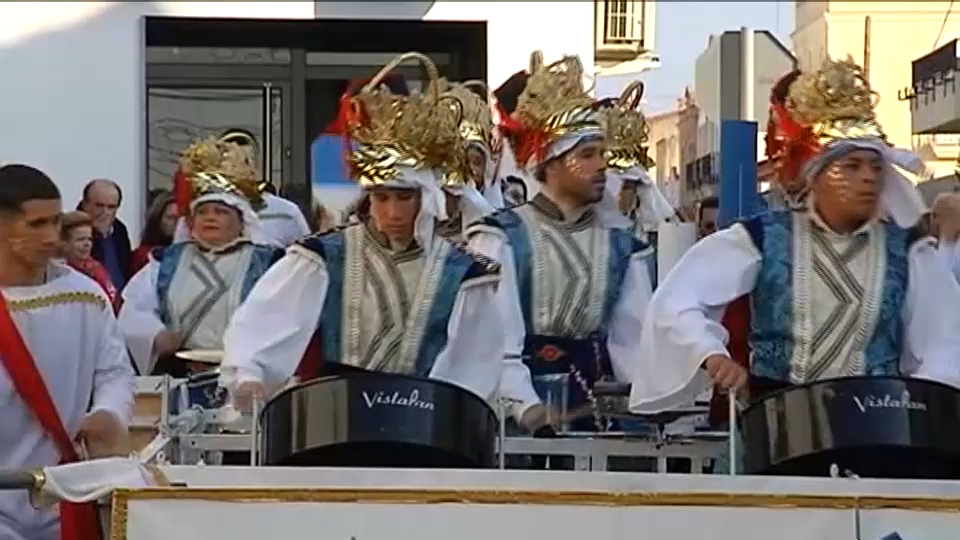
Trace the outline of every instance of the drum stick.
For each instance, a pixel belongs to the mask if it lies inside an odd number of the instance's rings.
[[[506,401],[503,397],[499,397],[497,401],[498,405],[499,425],[499,453],[498,451],[499,467],[502,470],[506,469],[505,468],[506,415]]]
[[[259,461],[258,457],[260,428],[259,427],[259,418],[261,406],[261,401],[259,397],[254,397],[252,404],[252,423],[250,431],[251,435],[250,465],[254,467],[259,466]]]
[[[738,461],[737,454],[737,446],[736,442],[737,436],[737,402],[735,389],[731,388],[728,392],[728,422],[729,426],[728,431],[729,471],[730,476],[737,476],[737,465]]]

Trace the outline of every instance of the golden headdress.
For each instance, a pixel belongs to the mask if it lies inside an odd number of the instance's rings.
[[[474,88],[486,95],[488,91],[485,82],[477,80],[473,80],[460,83],[449,83],[447,94],[452,96],[461,103],[463,110],[463,118],[460,125],[460,133],[462,137],[468,144],[472,143],[483,144],[488,151],[492,148],[493,120],[489,104],[475,91],[471,89]]]
[[[254,210],[262,209],[264,203],[259,187],[259,176],[246,151],[238,145],[211,138],[194,142],[183,154],[180,160],[180,170],[189,182],[191,202],[204,195],[219,193],[232,194],[246,199]]]
[[[639,108],[643,96],[644,86],[642,82],[636,81],[626,87],[619,98],[613,101],[610,106],[602,107],[598,112],[599,120],[605,134],[608,154],[608,166],[618,169],[626,169],[638,166],[648,170],[655,165],[648,155],[647,142],[649,138],[649,129],[645,118]]]
[[[837,61],[827,59],[821,68],[814,72],[801,73],[790,86],[785,102],[785,107],[792,121],[806,130],[820,147],[840,139],[869,138],[884,138],[883,131],[877,121],[875,109],[880,96],[871,89],[862,69],[849,55],[845,60]]]
[[[565,136],[588,130],[599,129],[599,122],[589,93],[592,88],[584,86],[585,71],[579,57],[567,56],[549,65],[545,65],[541,51],[535,51],[531,56],[529,75],[525,87],[518,97],[516,108],[510,118],[504,120],[504,129],[513,140],[518,163],[526,165],[531,159],[542,161],[549,146]]]
[[[444,92],[446,83],[441,79],[434,63],[422,54],[411,52],[399,56],[385,66],[355,95],[345,94],[341,100],[341,124],[352,146],[348,154],[347,161],[351,176],[366,187],[387,185],[388,182],[401,180],[399,167],[409,167],[415,169],[437,169],[443,171],[463,170],[464,157],[460,127],[463,116],[463,106],[459,100]],[[417,59],[426,71],[427,79],[424,90],[411,92],[409,96],[395,94],[380,84],[384,77],[403,62],[410,59]]]

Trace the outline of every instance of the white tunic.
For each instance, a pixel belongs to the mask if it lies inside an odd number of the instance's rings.
[[[717,354],[730,356],[725,347],[729,335],[720,323],[726,304],[754,290],[762,257],[745,227],[737,224],[703,239],[691,248],[653,295],[644,323],[639,353],[641,364],[633,383],[630,407],[635,413],[653,413],[688,403],[711,386],[707,373],[699,367],[707,357]],[[845,290],[861,288],[863,297],[856,312],[843,314],[841,323],[853,331],[852,337],[840,339],[840,333],[827,327],[827,319],[836,300],[820,273],[812,270],[807,277],[810,297],[795,300],[794,307],[804,325],[810,348],[796,347],[795,354],[803,357],[791,359],[791,379],[801,381],[862,372],[862,342],[857,333],[870,325],[870,318],[875,316],[882,280],[877,271],[877,257],[881,249],[874,235],[864,248],[857,248],[855,238],[828,232],[826,236],[835,252],[842,251],[848,264],[829,273],[841,272],[851,280],[843,284]],[[960,288],[938,257],[931,241],[921,240],[913,243],[908,256],[908,282],[903,311],[905,338],[901,365],[904,373],[959,384],[960,375]],[[818,333],[823,344],[834,341],[841,346],[841,353],[828,363],[818,351],[835,347],[814,347]],[[812,242],[809,247],[816,251],[796,256],[813,261],[824,248]]]
[[[184,349],[223,350],[223,334],[231,317],[241,302],[242,289],[254,247],[248,243],[239,249],[217,252],[203,251],[191,243],[184,250],[172,277],[166,302],[168,313],[161,314],[157,286],[160,263],[152,260],[132,278],[123,291],[123,305],[118,317],[120,327],[124,333],[131,353],[141,374],[150,374],[157,359],[153,347],[156,336],[163,330],[175,330],[182,335]]]
[[[264,201],[266,207],[258,213],[263,233],[267,241],[276,246],[285,247],[310,233],[310,228],[300,208],[294,203],[281,197],[270,194],[264,194]]]
[[[136,387],[134,374],[122,336],[117,326],[112,307],[99,285],[86,276],[65,266],[51,265],[46,284],[33,287],[11,287],[1,289],[15,322],[43,377],[69,435],[76,437],[87,411],[108,410],[126,425],[129,421]],[[0,466],[6,469],[22,469],[56,465],[61,460],[56,446],[46,435],[30,410],[15,391],[5,370],[0,368]],[[0,536],[3,540],[52,539],[57,537],[56,510],[38,511],[30,505],[26,491],[0,491]]]
[[[329,286],[329,277],[324,260],[313,252],[294,245],[255,285],[244,304],[238,309],[226,333],[222,382],[230,390],[243,381],[259,381],[272,390],[283,385],[294,373],[318,325]],[[496,297],[496,280],[474,280],[463,285],[457,295],[447,327],[447,342],[430,371],[430,377],[455,383],[485,398],[491,397],[497,388],[503,354],[502,329]],[[350,315],[357,300],[363,305],[367,283],[356,295],[344,294],[345,326],[343,332],[356,338],[343,341],[344,359],[335,359],[364,367],[394,369],[380,364],[392,361],[393,355],[386,355],[368,366],[359,357],[372,336],[374,327]],[[425,295],[424,275],[432,272],[420,270],[434,257],[427,255],[398,266],[399,279],[408,290],[410,317],[384,315],[406,335],[413,335],[408,327],[417,324]],[[388,270],[371,266],[357,272],[384,277]],[[355,355],[349,351],[352,347],[359,352]],[[354,226],[346,231],[362,229]],[[382,259],[374,264],[385,264]],[[345,272],[351,271],[345,263]]]
[[[576,218],[559,221],[535,216],[531,204],[514,209],[529,224],[536,223],[538,250],[534,263],[532,322],[534,333],[575,338],[587,337],[601,326],[603,304],[606,299],[609,249],[609,230],[595,223],[584,226],[575,226]],[[499,295],[505,331],[505,362],[501,390],[502,395],[515,403],[513,414],[518,420],[529,407],[541,403],[533,386],[529,370],[521,359],[526,333],[515,268],[513,249],[501,231],[480,225],[471,228],[469,235],[471,248],[502,263],[502,275]],[[630,382],[639,363],[639,330],[642,326],[644,312],[651,296],[651,283],[646,263],[640,253],[630,260],[620,295],[607,329],[607,344],[615,379]]]

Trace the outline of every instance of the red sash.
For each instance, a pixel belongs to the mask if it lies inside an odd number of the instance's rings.
[[[56,445],[61,456],[61,464],[81,461],[72,440],[62,423],[48,389],[34,360],[11,316],[4,298],[0,293],[0,361],[7,372],[15,389],[33,413],[46,434]],[[60,502],[60,514],[61,540],[95,540],[99,538],[99,525],[96,503],[77,504]]]
[[[321,375],[321,362],[318,360],[321,358],[320,333],[318,330],[312,337],[307,347],[295,372],[295,374],[300,382],[304,382],[316,379]]]

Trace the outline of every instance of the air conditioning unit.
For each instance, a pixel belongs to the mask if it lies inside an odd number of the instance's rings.
[[[598,64],[626,62],[636,59],[654,49],[653,43],[655,19],[653,1],[637,0],[595,0],[595,59]]]

